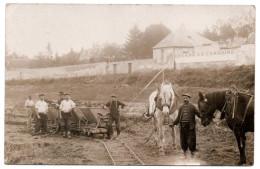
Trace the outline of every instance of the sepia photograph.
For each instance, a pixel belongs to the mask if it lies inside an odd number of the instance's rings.
[[[63,165],[170,166],[253,166],[255,161],[254,155],[255,103],[255,61],[256,7],[252,5],[219,5],[135,4],[94,4],[9,3],[5,5],[5,50],[4,127],[4,165]]]

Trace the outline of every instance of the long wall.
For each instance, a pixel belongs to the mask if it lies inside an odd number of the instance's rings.
[[[69,66],[55,67],[46,68],[30,69],[18,69],[6,70],[5,75],[6,80],[19,79],[30,79],[53,78],[62,78],[71,77],[90,76],[110,74],[119,73],[132,73],[142,71],[149,71],[157,69],[160,69],[162,66],[154,63],[152,59],[145,59],[143,60],[134,60],[118,62],[111,62],[109,63],[105,62],[85,64]]]

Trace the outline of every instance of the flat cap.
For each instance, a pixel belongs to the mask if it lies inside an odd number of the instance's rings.
[[[116,95],[114,94],[112,94],[111,97],[115,97],[116,99]]]
[[[40,94],[39,97],[44,96],[46,96],[44,94]]]
[[[186,96],[190,98],[192,97],[187,93],[183,93],[185,94],[182,94],[182,96]]]

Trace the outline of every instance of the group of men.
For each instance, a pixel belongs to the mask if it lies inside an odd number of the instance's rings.
[[[34,105],[34,100],[33,102],[31,95],[25,102],[25,108],[27,112],[28,117],[27,126],[29,128],[31,127],[31,123],[33,117],[36,122],[35,129],[33,135],[44,134],[48,133],[47,128],[48,116],[47,118],[48,106],[48,101],[45,100],[45,96],[44,94],[40,94],[39,96],[39,100]],[[76,106],[75,102],[72,100],[69,94],[65,94],[62,92],[60,92],[60,97],[56,105],[56,106],[59,110],[58,117],[58,122],[62,131],[63,137],[71,139],[71,126],[70,128],[71,120],[71,115],[72,111]],[[112,94],[114,95],[111,95],[111,100],[104,105],[105,109],[109,108],[110,112],[109,117],[108,131],[107,133],[108,139],[114,138],[118,138],[119,137],[121,128],[120,127],[120,120],[119,109],[121,106],[122,110],[125,106],[125,104],[121,102],[116,99],[116,95]],[[113,137],[113,130],[112,125],[114,121],[116,125],[117,135]]]
[[[47,115],[48,109],[48,104],[46,100],[45,101],[45,97],[44,93],[39,95],[39,99],[34,106],[34,101],[33,101],[31,96],[26,100],[25,104],[25,108],[27,111],[28,118],[27,127],[30,128],[32,119],[33,117],[36,122],[35,129],[33,135],[44,134],[48,133],[47,126],[48,119]],[[60,98],[55,106],[59,109],[58,113],[58,117],[61,127],[63,133],[63,137],[71,139],[70,126],[71,113],[72,109],[76,106],[75,102],[71,100],[71,98],[69,94],[65,94],[62,92],[60,92]]]

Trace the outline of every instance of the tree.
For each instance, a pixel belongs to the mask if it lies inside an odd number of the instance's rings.
[[[121,47],[118,45],[114,43],[106,43],[104,46],[103,50],[102,51],[102,58],[106,61],[110,61],[121,60],[121,56],[123,55],[123,51]]]
[[[234,29],[231,24],[227,23],[229,24],[223,24],[220,28],[220,37],[222,40],[233,39],[234,39],[234,38],[236,34],[235,30]]]
[[[149,26],[145,29],[145,31],[143,37],[142,45],[144,46],[140,49],[142,49],[142,53],[144,58],[152,58],[153,54],[153,47],[168,35],[171,33],[171,30],[164,25],[162,24],[154,24]]]
[[[127,40],[125,44],[125,49],[126,55],[133,59],[137,59],[141,57],[141,39],[143,35],[142,33],[137,26],[138,25],[134,25],[134,27],[130,29]]]

